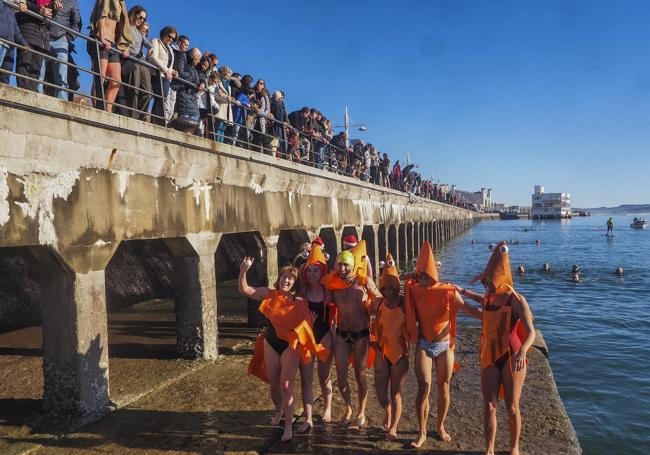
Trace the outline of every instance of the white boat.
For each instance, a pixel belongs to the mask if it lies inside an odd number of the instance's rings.
[[[631,223],[630,227],[636,229],[645,229],[647,226],[647,221],[643,219],[639,218],[635,218],[633,222]]]

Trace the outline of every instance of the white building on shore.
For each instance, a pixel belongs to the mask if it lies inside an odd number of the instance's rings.
[[[536,185],[532,197],[532,201],[531,218],[536,219],[556,219],[571,218],[571,212],[570,193],[544,193],[544,187],[540,185]]]

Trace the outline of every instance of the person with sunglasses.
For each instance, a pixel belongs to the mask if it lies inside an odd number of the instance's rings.
[[[122,60],[122,78],[128,85],[123,85],[120,90],[120,94],[118,98],[124,106],[120,108],[122,115],[142,120],[146,120],[148,106],[151,99],[151,94],[152,89],[150,71],[151,70],[147,67],[137,62],[142,58],[144,50],[144,38],[138,27],[147,19],[147,13],[144,7],[138,5],[133,7],[129,11],[129,20],[132,26],[133,34],[133,41],[130,46],[129,51],[129,59]]]
[[[170,45],[177,39],[177,32],[175,28],[171,26],[166,26],[160,32],[159,38],[156,38],[151,41],[152,46],[149,52],[148,59],[150,63],[158,67],[159,72],[152,72],[151,77],[152,86],[155,94],[152,112],[152,122],[163,126],[166,124],[165,119],[167,115],[165,111],[165,101],[168,95],[171,81],[178,73],[173,69],[174,61],[174,54]]]

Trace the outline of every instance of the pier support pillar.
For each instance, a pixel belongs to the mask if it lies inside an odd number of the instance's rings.
[[[368,226],[364,226],[362,230],[362,240],[366,240],[366,248],[368,259],[369,260],[373,276],[373,278],[377,276],[378,264],[378,253],[379,247],[378,230],[378,226],[374,225],[370,225]]]
[[[414,252],[413,223],[407,223],[406,233],[407,243],[406,248],[407,250],[406,259],[409,263],[411,262],[414,257]],[[410,263],[409,265],[410,268]]]
[[[398,225],[398,230],[397,255],[395,259],[398,263],[399,269],[405,270],[407,261],[407,250],[406,229],[406,225],[403,223]]]
[[[109,374],[105,274],[104,270],[116,248],[112,243],[104,246],[60,253],[49,247],[30,247],[30,260],[39,274],[42,300],[43,353],[43,371],[44,377],[43,404],[46,411],[56,416],[77,416],[104,411],[109,402]]]
[[[186,238],[175,238],[163,239],[172,254],[172,269],[175,294],[175,302],[177,349],[179,357],[185,359],[191,359],[212,360],[217,358],[218,352],[216,275],[215,270],[215,254],[222,234],[216,233],[189,234]]]
[[[338,239],[339,237],[336,231],[332,227],[324,226],[319,231],[319,237],[323,240],[324,244],[323,252],[329,255],[328,265],[331,270],[334,266],[338,252],[339,244]]]
[[[388,247],[388,240],[387,238],[388,230],[385,224],[380,224],[377,228],[377,237],[378,241],[377,245],[378,247],[377,262],[377,272],[379,275],[379,262],[385,261]]]
[[[420,223],[416,222],[412,224],[413,228],[413,257],[417,257],[419,253],[420,245],[421,241],[419,229]]]

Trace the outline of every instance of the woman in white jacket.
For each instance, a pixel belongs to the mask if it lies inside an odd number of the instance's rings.
[[[219,142],[224,142],[225,132],[227,126],[233,124],[232,108],[231,103],[235,101],[232,95],[232,89],[230,85],[230,80],[233,73],[231,69],[227,66],[224,66],[218,69],[219,78],[217,82],[215,91],[217,104],[220,106],[217,115],[218,121],[216,129],[216,140]]]
[[[170,26],[165,26],[160,33],[160,38],[152,39],[152,46],[148,56],[148,61],[152,64],[158,67],[160,73],[152,71],[152,85],[155,94],[152,112],[154,116],[152,119],[153,123],[165,126],[166,111],[165,113],[164,102],[168,94],[171,81],[178,74],[173,69],[174,55],[170,45],[177,39],[177,32],[175,28]]]

